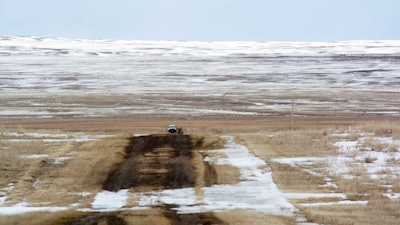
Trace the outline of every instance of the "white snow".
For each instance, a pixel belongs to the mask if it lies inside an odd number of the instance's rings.
[[[400,193],[386,193],[382,195],[392,200],[400,200]]]
[[[335,198],[346,199],[347,197],[345,194],[341,193],[284,193],[284,196],[289,199],[301,199],[320,198]]]
[[[91,192],[81,192],[77,194],[82,197],[87,197],[91,195]]]
[[[351,201],[342,193],[282,193],[273,181],[271,169],[267,163],[253,154],[246,146],[236,143],[233,137],[223,136],[226,143],[225,148],[217,150],[210,150],[209,155],[203,159],[209,163],[220,165],[231,165],[239,169],[241,175],[239,183],[230,185],[214,185],[207,187],[172,189],[150,192],[132,193],[128,190],[121,190],[117,192],[104,191],[97,193],[93,200],[91,209],[77,209],[86,212],[106,212],[122,210],[140,210],[163,204],[176,205],[173,209],[182,214],[216,211],[230,211],[238,208],[252,210],[268,214],[299,217],[299,210],[287,200],[292,199],[309,199],[313,198],[322,199],[327,198],[329,202],[302,203],[298,206],[310,207],[349,204],[368,204],[368,201]],[[332,144],[338,147],[338,155],[321,157],[274,158],[271,162],[282,163],[301,168],[317,176],[325,176],[326,185],[333,187],[338,187],[328,175],[336,174],[345,175],[351,173],[351,164],[358,164],[364,166],[371,177],[376,176],[380,169],[386,168],[396,175],[399,170],[395,165],[387,164],[390,159],[400,159],[399,152],[390,152],[360,151],[359,146],[366,140],[362,137],[355,141],[347,140],[347,135],[338,134],[334,137],[341,139]],[[39,211],[57,211],[69,209],[75,206],[59,207],[30,207],[27,202],[8,207],[0,207],[0,215],[6,215]],[[8,192],[13,189],[13,184],[9,184],[6,188],[0,189],[0,205],[4,204]],[[400,194],[391,192],[391,187],[388,187],[388,191],[384,196],[393,200],[399,199]],[[55,164],[62,163],[70,157],[57,157],[53,159]],[[375,161],[368,163],[363,162],[366,153],[371,157],[376,157]],[[391,138],[382,138],[381,142],[394,143],[399,143]],[[319,168],[314,166],[318,164],[327,166],[326,174]],[[28,155],[27,158],[35,158],[48,157],[48,155]],[[83,197],[87,197],[91,194],[84,192],[78,194]],[[340,201],[331,201],[336,198]],[[128,205],[137,205],[129,208]],[[36,186],[39,180],[33,185]]]
[[[85,136],[79,136],[74,138],[75,142],[86,142],[93,141],[103,138],[111,137],[114,135],[83,135]]]
[[[39,183],[40,183],[40,179],[38,178],[36,178],[36,179],[32,185],[32,188],[36,188]]]
[[[14,189],[14,184],[12,183],[10,183],[7,185],[8,186],[2,189],[0,189],[0,206],[6,201],[8,193]]]
[[[277,187],[272,178],[272,173],[267,163],[254,155],[249,150],[246,146],[234,142],[234,137],[223,137],[226,141],[226,148],[219,150],[214,150],[213,152],[223,153],[226,157],[222,157],[220,153],[213,156],[208,156],[204,159],[211,163],[232,165],[240,169],[241,175],[241,182],[233,185],[215,185],[208,187],[165,190],[158,192],[151,192],[141,193],[138,203],[141,207],[162,204],[178,205],[175,209],[179,213],[195,213],[213,211],[227,211],[240,208],[253,210],[268,214],[292,216],[297,212],[296,208],[288,202],[288,199],[329,198],[347,199],[345,195],[340,193],[282,193]]]
[[[326,198],[329,199],[336,198],[341,200],[337,202],[327,202],[307,204],[301,204],[304,206],[309,206],[339,204],[368,204],[364,201],[351,201],[347,200],[347,196],[342,193],[282,193],[273,181],[271,170],[267,163],[251,153],[248,148],[235,142],[233,137],[223,137],[227,143],[224,149],[213,150],[214,153],[223,153],[221,154],[211,154],[203,159],[210,163],[222,165],[227,164],[237,167],[241,173],[241,180],[238,184],[228,185],[213,185],[209,187],[170,189],[150,192],[134,193],[136,201],[136,207],[130,208],[126,207],[128,200],[132,194],[127,190],[123,190],[116,192],[103,191],[97,194],[92,204],[92,209],[79,209],[85,211],[105,212],[119,210],[136,210],[145,209],[149,207],[166,204],[169,205],[175,205],[174,210],[181,214],[207,212],[228,211],[240,208],[258,211],[267,214],[290,216],[298,215],[298,211],[296,207],[289,203],[288,199],[306,199],[315,198],[322,199]],[[297,165],[305,164],[310,165],[316,160],[321,160],[321,158],[311,157],[307,158],[287,159],[275,159],[276,162]],[[332,182],[328,178],[326,182]]]
[[[70,159],[72,157],[55,157],[57,158],[53,158],[53,164],[55,165],[59,165],[63,164],[66,160]]]
[[[360,136],[362,136],[355,141],[351,141],[344,139],[337,142],[334,144],[339,148],[337,152],[342,153],[335,158],[346,162],[340,165],[341,169],[336,172],[340,174],[347,173],[352,170],[348,166],[355,165],[362,166],[371,178],[378,179],[387,176],[400,176],[400,167],[394,163],[400,159],[400,153],[398,149],[400,145],[399,141],[394,140],[390,137],[368,137],[376,143],[382,143],[382,145],[376,149],[372,149],[369,147],[368,138],[364,137],[366,133],[360,132]],[[386,147],[390,144],[397,146],[394,151],[390,152]],[[372,133],[367,135],[373,135]],[[335,167],[334,169],[339,167]]]
[[[49,142],[47,143],[56,142],[68,142],[66,141],[84,142],[93,141],[98,139],[110,137],[112,137],[115,135],[84,135],[76,134],[70,133],[72,134],[54,133],[51,134],[47,133],[42,133],[22,132],[0,132],[0,136],[2,136],[8,138],[3,140],[10,141],[16,141],[16,142],[20,141],[24,142],[25,141],[35,141],[39,140],[43,142]],[[8,137],[16,137],[19,139],[11,139]]]
[[[317,162],[325,161],[327,159],[324,157],[297,157],[293,158],[275,158],[271,159],[271,162],[274,162],[283,164],[287,164],[292,166],[307,165],[313,165]]]
[[[232,185],[214,185],[207,187],[172,189],[150,192],[132,193],[128,190],[121,190],[117,192],[103,191],[97,193],[93,200],[91,208],[81,208],[76,210],[88,212],[109,212],[121,210],[142,210],[154,206],[165,204],[174,205],[173,209],[182,214],[206,212],[228,211],[240,208],[244,209],[253,210],[267,214],[302,217],[297,208],[287,200],[292,199],[322,199],[327,198],[330,202],[303,203],[298,206],[310,207],[349,204],[368,204],[368,201],[351,201],[342,193],[284,193],[279,190],[273,180],[271,170],[267,163],[254,155],[246,146],[236,143],[233,137],[225,136],[226,145],[224,149],[216,150],[208,150],[219,154],[209,154],[204,160],[212,164],[224,165],[228,164],[237,167],[241,172],[240,182]],[[344,158],[347,164],[349,157],[338,156],[337,158],[331,157],[327,159],[320,157],[278,158],[271,160],[277,163],[283,163],[295,166],[304,166],[311,167],[316,163],[323,161],[333,164],[339,162]],[[64,210],[79,206],[79,204],[65,207],[30,207],[26,201],[9,207],[0,207],[0,215],[9,215],[29,212],[46,211],[50,212]],[[14,185],[10,184],[1,191],[0,205],[4,203],[8,191],[12,189]],[[341,143],[336,145],[347,150],[337,150],[348,154],[347,147],[355,148],[355,143],[347,144],[341,139]],[[389,192],[383,195],[392,200],[399,199],[400,194]],[[91,193],[84,192],[78,194],[83,197],[88,197]],[[335,185],[330,178],[326,177],[327,184]],[[56,159],[62,161],[69,157],[61,157]],[[340,201],[331,201],[334,197]],[[307,169],[320,175],[320,173]]]
[[[333,144],[338,147],[340,153],[349,153],[355,150],[357,150],[356,149],[358,142],[356,141],[352,141],[345,140],[341,141],[338,141]]]
[[[48,154],[33,154],[29,155],[22,155],[21,158],[31,159],[35,159],[46,158],[48,157]]]
[[[136,137],[140,137],[149,136],[149,134],[134,134],[131,136]]]
[[[54,212],[67,210],[71,208],[72,207],[30,207],[28,203],[24,202],[22,202],[9,207],[0,207],[0,215],[11,215],[28,213],[33,212]]]
[[[397,163],[400,159],[400,149],[399,151],[400,142],[390,137],[374,137],[373,134],[369,134],[362,131],[358,131],[359,138],[355,140],[349,140],[349,133],[336,133],[331,136],[339,140],[334,141],[333,145],[337,147],[337,155],[333,155],[324,157],[306,157],[284,158],[276,158],[271,160],[271,162],[286,164],[295,167],[297,167],[313,175],[325,177],[324,178],[327,183],[323,186],[338,188],[337,184],[333,182],[331,176],[339,175],[347,179],[355,178],[353,172],[354,168],[361,169],[372,179],[397,179],[400,175],[400,168]],[[367,141],[368,139],[372,140],[376,143],[382,143],[381,147],[374,147],[375,149],[368,147],[369,143]],[[389,193],[383,195],[391,199],[398,199],[398,193],[387,192]],[[389,151],[387,146],[394,145],[393,149]]]
[[[10,101],[12,107],[0,106],[0,114],[9,117],[48,117],[66,115],[79,117],[142,113],[219,114],[258,115],[268,111],[277,112],[290,109],[290,102],[277,98],[278,102],[265,98],[265,90],[272,90],[278,95],[294,89],[300,90],[339,93],[343,91],[398,92],[399,88],[397,80],[400,67],[396,60],[399,54],[400,41],[307,42],[194,42],[119,40],[97,40],[27,37],[0,37],[0,51],[2,58],[2,66],[0,72],[2,95],[24,95],[26,100]],[[163,105],[172,102],[162,100],[148,104],[135,104],[98,106],[80,102],[78,97],[90,94],[99,95],[121,95],[130,94],[139,95],[134,101],[149,103],[142,96],[152,95],[156,93],[179,94],[190,96],[225,96],[231,101],[247,96],[252,101],[249,105],[226,107],[222,104],[206,107],[191,107],[194,105]],[[368,104],[367,113],[399,114],[398,106],[389,99],[378,104]],[[323,101],[306,99],[296,99],[298,107],[326,107],[337,110],[342,110],[343,103],[332,104],[331,100]],[[71,96],[76,95],[76,102],[66,103],[61,101],[47,102],[46,96]],[[346,110],[357,112],[363,102],[354,100],[346,103]],[[41,96],[31,100],[30,96]]]
[[[1,191],[0,192],[0,207],[3,203],[4,205],[4,203],[7,198],[7,196],[5,192]]]
[[[22,132],[0,132],[1,136],[5,136],[20,137],[24,137],[41,138],[68,138],[68,135],[66,134],[60,134],[52,133],[54,134],[42,133]]]
[[[128,190],[121,190],[117,192],[105,191],[99,192],[95,197],[93,202],[92,203],[92,209],[103,212],[112,211],[114,211],[120,209],[125,206],[129,197],[129,195]]]
[[[2,135],[5,137],[18,137],[18,139],[4,139],[4,141],[19,142],[41,141],[44,142],[48,143],[59,142],[66,142],[73,141],[78,143],[81,142],[85,142],[94,141],[103,138],[111,137],[114,135],[78,135],[70,134],[72,135],[62,134],[55,134],[33,133],[20,133],[12,132],[10,133],[3,133]]]
[[[344,200],[346,201],[330,202],[326,202],[308,203],[303,203],[299,204],[299,206],[314,207],[324,206],[341,205],[367,205],[368,203],[368,201],[356,201]]]

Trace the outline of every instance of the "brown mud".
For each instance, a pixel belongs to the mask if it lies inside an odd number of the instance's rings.
[[[190,137],[186,135],[150,135],[152,136],[132,137],[129,144],[125,149],[125,158],[124,162],[116,166],[115,170],[110,173],[103,186],[104,190],[115,191],[123,189],[134,188],[139,187],[153,189],[179,188],[188,187],[194,187],[196,174],[194,166],[191,164],[192,152],[194,146]],[[195,143],[200,145],[202,143]]]
[[[188,214],[177,214],[176,212],[170,211],[166,211],[164,214],[166,218],[168,218],[172,225],[186,225],[190,224],[197,225],[227,225],[229,224],[225,222],[218,218],[212,213],[208,213]]]
[[[103,185],[103,190],[116,191],[123,189],[130,189],[142,191],[147,191],[202,186],[209,186],[217,183],[217,174],[214,168],[210,164],[206,163],[201,159],[202,165],[199,166],[196,158],[199,154],[197,150],[202,147],[203,141],[201,138],[195,138],[188,135],[147,135],[149,136],[131,137],[128,144],[125,148],[125,154],[123,162],[117,164],[109,174]],[[117,225],[140,224],[143,219],[143,215],[127,211],[119,211],[121,212],[101,213],[95,213],[75,218],[66,219],[65,225],[81,225],[85,224],[94,225],[100,224],[109,225]],[[150,210],[153,213],[158,212],[158,218],[172,225],[196,224],[203,225],[209,224],[224,225],[229,224],[216,217],[213,213],[183,214],[179,214],[175,211],[171,209],[176,206],[168,205],[160,205]],[[199,177],[203,181],[199,184]]]
[[[172,210],[165,209],[167,210],[162,210],[158,213],[154,212],[145,212],[149,215],[139,214],[137,212],[111,213],[100,213],[88,215],[80,218],[75,219],[71,219],[62,225],[119,225],[142,224],[158,224],[181,225],[228,225],[228,223],[218,218],[212,213],[184,214],[179,214]],[[144,217],[150,217],[153,216],[154,218],[146,220]]]
[[[112,214],[96,213],[98,214],[94,214],[76,219],[64,223],[64,225],[98,225],[102,224],[107,225],[128,225],[124,219],[116,215]]]

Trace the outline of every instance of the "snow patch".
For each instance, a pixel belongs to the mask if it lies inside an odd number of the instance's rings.
[[[11,132],[2,132],[1,135],[3,136],[20,137],[24,137],[41,138],[68,138],[68,135],[66,134],[57,134],[39,133],[35,133],[27,132],[29,133]]]
[[[67,210],[71,208],[72,207],[30,207],[27,202],[22,202],[9,207],[0,207],[0,215],[12,215],[28,213],[33,212],[54,212]]]
[[[55,165],[59,165],[63,164],[66,160],[70,159],[72,157],[55,157],[57,158],[53,158],[53,164]]]
[[[334,198],[342,199],[339,204],[345,204],[347,197],[344,193],[282,193],[277,187],[272,178],[272,173],[270,168],[266,162],[252,154],[246,146],[236,143],[233,137],[222,137],[226,142],[226,148],[212,151],[220,154],[211,154],[205,157],[204,161],[215,164],[224,165],[232,165],[240,169],[241,175],[241,182],[233,185],[214,185],[209,187],[197,188],[189,188],[165,190],[157,192],[147,192],[139,194],[138,206],[145,207],[162,204],[177,205],[173,209],[182,214],[208,212],[228,211],[239,208],[258,211],[266,214],[270,214],[288,216],[298,215],[298,211],[287,199]],[[326,160],[325,159],[316,157],[309,157],[305,158],[294,158],[274,159],[273,161],[281,163],[287,163],[291,165],[312,165],[316,161]],[[326,179],[327,183],[333,186],[335,185],[331,179]],[[350,204],[359,204],[359,202],[349,203]]]
[[[14,184],[12,183],[10,183],[7,185],[8,186],[2,189],[0,189],[0,205],[4,204],[5,200],[6,201],[8,193],[12,191],[14,188]]]
[[[226,141],[226,148],[214,151],[225,154],[227,158],[219,158],[222,156],[214,156],[206,157],[205,160],[218,164],[229,164],[239,168],[241,173],[241,182],[235,185],[214,185],[210,187],[197,188],[190,188],[166,190],[158,192],[147,192],[141,194],[138,203],[139,206],[145,206],[163,204],[178,205],[173,209],[180,213],[184,214],[191,213],[197,213],[213,211],[228,211],[239,208],[254,210],[268,214],[291,216],[298,210],[293,205],[288,202],[286,197],[277,187],[273,181],[270,169],[265,162],[251,153],[248,148],[240,144],[235,143],[233,137],[223,137]]]
[[[386,193],[382,195],[392,200],[400,200],[400,193]]]
[[[35,159],[46,158],[50,155],[46,154],[32,154],[30,155],[24,155],[20,156],[21,158],[30,159]]]
[[[133,134],[133,137],[142,137],[149,136],[149,134]]]
[[[368,201],[358,201],[344,200],[346,201],[330,202],[325,202],[309,203],[305,203],[299,204],[299,206],[312,207],[324,206],[341,205],[367,205],[368,203]]]
[[[355,140],[350,140],[349,133],[338,133],[332,134],[330,136],[339,139],[332,144],[337,147],[337,155],[322,157],[308,157],[286,158],[276,158],[271,160],[271,162],[286,164],[294,167],[298,167],[305,171],[317,176],[323,176],[326,182],[323,186],[337,188],[337,184],[333,182],[331,178],[323,174],[334,175],[340,175],[347,179],[354,178],[353,171],[354,168],[362,168],[371,179],[397,179],[400,174],[400,168],[397,163],[400,159],[400,141],[395,140],[391,137],[374,137],[374,134],[361,131],[357,131],[358,138]],[[391,192],[389,187],[388,192],[383,195],[390,199],[398,199],[398,194]],[[320,163],[327,163],[328,165],[323,168],[316,166]],[[322,175],[321,170],[324,171]]]
[[[341,193],[284,193],[284,196],[289,199],[300,199],[319,198],[334,198],[347,199],[347,197],[345,194]]]
[[[82,142],[85,142],[94,141],[102,138],[113,137],[113,135],[83,135],[85,136],[81,136],[75,137],[74,141],[78,143]]]
[[[103,191],[99,193],[95,196],[94,200],[92,203],[92,208],[95,210],[105,212],[110,211],[114,211],[120,209],[125,206],[129,197],[129,195],[128,190],[124,189],[117,192],[105,191]]]
[[[91,192],[81,192],[77,194],[80,196],[83,197],[89,197],[91,194]]]

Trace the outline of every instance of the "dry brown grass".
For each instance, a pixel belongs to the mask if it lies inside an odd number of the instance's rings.
[[[361,150],[368,151],[372,151],[381,152],[388,151],[389,147],[389,144],[381,141],[376,137],[370,136],[366,138],[365,138],[364,142],[362,142],[360,151]]]
[[[224,140],[220,138],[220,135],[207,135],[207,136],[191,135],[195,138],[192,140],[200,140],[201,144],[202,142],[201,146],[196,147],[199,148],[201,150],[207,150],[220,149],[224,148]],[[194,145],[196,144],[194,143],[193,143]]]
[[[393,181],[393,184],[392,191],[396,193],[400,193],[400,180],[396,179]]]
[[[318,157],[337,154],[331,143],[331,138],[328,129],[334,130],[334,128],[324,127],[322,130],[306,128],[292,131],[290,130],[275,131],[270,133],[240,134],[239,137],[257,156],[267,161],[273,158],[282,157],[308,157],[306,156]],[[273,179],[280,189],[286,192],[322,192],[333,191],[328,187],[322,187],[326,182],[322,176],[317,176],[304,171],[308,168],[293,167],[289,165],[274,163],[270,163],[273,173]]]
[[[127,141],[124,135],[113,138],[108,138],[101,140],[91,142],[77,143],[65,142],[56,145],[59,151],[54,151],[47,149],[45,153],[49,153],[49,157],[41,159],[24,159],[29,161],[25,168],[19,168],[24,171],[16,178],[15,188],[9,195],[7,201],[9,205],[17,203],[25,200],[33,204],[36,203],[47,202],[52,205],[58,206],[71,204],[83,200],[79,193],[84,192],[89,192],[94,193],[99,190],[110,169],[116,162],[122,158],[124,148]],[[53,164],[52,157],[67,156],[68,158],[65,162],[59,165]]]
[[[269,224],[278,225],[292,225],[296,224],[296,219],[292,217],[281,216],[264,214],[263,213],[247,210],[242,210],[238,209],[228,212],[224,212],[216,213],[216,216],[220,218],[228,224],[231,225],[245,225],[243,224],[250,225]]]
[[[214,177],[215,183],[222,184],[237,184],[240,180],[240,170],[234,166],[228,165],[213,165],[211,169],[211,165],[209,168],[204,168],[207,173],[213,173],[208,175],[208,177]],[[199,169],[199,164],[204,164],[204,158],[207,157],[222,157],[220,158],[227,157],[222,153],[212,151],[216,149],[220,149],[224,148],[224,140],[219,137],[220,136],[214,135],[206,136],[201,140],[203,141],[202,146],[198,146],[201,150],[201,161],[196,164]],[[206,162],[205,166],[209,165]],[[205,182],[208,183],[210,182]]]
[[[275,163],[270,163],[273,173],[272,172],[273,179],[279,188],[281,190],[285,192],[293,192],[314,193],[329,192],[333,190],[328,187],[323,186],[326,182],[322,176],[316,176],[306,172],[300,168],[290,166],[285,164]]]
[[[161,210],[152,209],[150,210],[146,210],[127,212],[122,212],[121,215],[125,220],[128,224],[143,225],[157,224],[160,225],[170,225],[171,223],[169,219],[165,217],[164,212]]]
[[[353,167],[350,175],[354,176],[354,179],[345,179],[341,177],[334,177],[334,181],[338,184],[339,189],[331,189],[319,186],[325,182],[322,177],[312,175],[304,171],[305,168],[276,163],[269,163],[273,171],[273,178],[278,187],[283,191],[296,192],[325,192],[329,191],[342,192],[347,195],[350,200],[367,200],[371,203],[367,206],[339,206],[303,207],[305,213],[309,222],[316,222],[322,224],[399,224],[399,218],[394,216],[395,214],[394,205],[398,205],[398,202],[388,201],[381,195],[388,190],[381,184],[391,182],[371,179],[363,167]],[[248,147],[254,151],[256,155],[266,160],[276,157],[292,157],[337,155],[336,149],[330,143],[336,141],[328,134],[349,129],[344,126],[333,126],[320,129],[312,129],[304,128],[296,130],[292,133],[291,131],[282,131],[259,134],[240,134],[240,138],[245,142]],[[378,135],[367,139],[363,147],[370,150],[381,151],[397,151],[396,146],[381,142],[375,137],[388,136],[396,137],[396,123],[387,123],[383,124],[371,122],[366,123],[354,124],[349,132],[348,140],[355,141],[361,137],[358,129],[365,129],[365,133],[373,132]],[[379,216],[371,221],[371,210],[377,210]],[[294,201],[295,204],[300,203],[309,203],[314,201],[308,199]],[[317,202],[323,202],[336,201],[339,199],[316,199]],[[377,159],[366,156],[365,163],[371,163]],[[388,213],[385,212],[387,202],[391,206]],[[380,124],[379,127],[374,127],[375,124]],[[319,165],[313,165],[314,169]],[[349,207],[353,210],[348,211]],[[368,217],[365,221],[364,216]]]
[[[395,225],[399,224],[399,215],[398,210],[400,206],[400,202],[396,201],[380,200],[378,201],[373,201],[366,205],[336,205],[330,206],[308,207],[302,207],[301,210],[305,214],[308,221],[320,224],[324,224],[339,225],[343,224],[366,225],[373,225],[380,224],[391,225]]]
[[[215,168],[217,177],[217,183],[220,184],[237,184],[240,180],[240,173],[239,169],[233,166],[227,165],[214,165],[213,167]]]
[[[372,200],[372,201],[381,199],[383,194],[387,191],[383,184],[393,183],[393,180],[389,179],[380,180],[378,179],[374,179],[368,174],[363,166],[359,165],[353,167],[349,175],[352,177],[348,178],[344,178],[340,176],[336,177],[335,179],[339,187],[338,191],[342,192],[347,195],[348,198],[352,200]]]
[[[337,154],[334,147],[330,145],[332,138],[329,134],[339,130],[347,130],[350,124],[353,131],[363,130],[384,136],[400,137],[398,119],[394,118],[382,124],[380,118],[340,117],[296,117],[294,133],[290,128],[290,120],[286,117],[229,117],[174,117],[152,116],[113,117],[100,119],[88,118],[50,120],[42,119],[32,119],[8,121],[2,125],[2,129],[11,129],[23,131],[39,129],[47,132],[72,132],[112,134],[119,133],[165,133],[165,124],[174,123],[183,127],[186,133],[210,137],[205,139],[202,149],[213,149],[223,147],[223,142],[219,139],[219,135],[234,135],[258,156],[268,162],[275,157],[325,156]],[[84,207],[89,206],[95,193],[100,190],[102,184],[108,173],[122,158],[127,135],[86,143],[71,143],[35,144],[26,152],[10,153],[0,149],[0,169],[2,169],[0,185],[6,186],[12,180],[18,184],[9,196],[9,204],[18,203],[25,199],[31,203],[47,202],[51,201],[50,205],[60,206],[78,202]],[[387,200],[381,196],[387,190],[380,185],[384,182],[371,180],[362,169],[353,168],[355,179],[350,180],[339,177],[333,178],[339,186],[338,192],[343,192],[353,200],[369,200],[368,206],[342,206],[304,207],[303,211],[309,220],[322,224],[399,224],[398,210],[399,202]],[[329,188],[318,186],[325,183],[322,178],[305,172],[303,168],[274,163],[270,163],[273,171],[274,180],[283,191],[304,192],[322,192],[333,191]],[[218,217],[232,224],[295,224],[295,218],[266,215],[252,211],[236,210],[231,212],[217,213]],[[36,213],[4,217],[0,219],[3,224],[45,224],[40,222],[54,221],[69,214],[59,213]],[[126,219],[133,224],[151,224],[159,219],[160,224],[169,224],[160,211],[149,210],[137,212],[127,212]],[[239,176],[239,172],[231,167],[216,167],[220,182],[234,182]],[[19,158],[19,154],[49,154],[48,159],[27,160]],[[53,166],[51,158],[65,156],[68,152],[71,158],[61,165]],[[400,185],[392,180],[394,192],[398,192]],[[92,192],[91,196],[85,198],[78,194],[82,192]],[[36,178],[41,178],[36,189],[31,187]],[[15,144],[12,148],[24,149],[24,144]],[[353,139],[360,138],[356,131],[349,136]],[[9,159],[16,159],[15,163],[9,164]],[[206,185],[197,179],[195,184]],[[42,220],[42,214],[45,219],[48,215],[50,220]],[[8,171],[8,176],[4,175],[3,171]],[[197,156],[197,162],[203,156]]]
[[[373,133],[375,137],[392,137],[395,139],[399,140],[400,138],[400,121],[396,120],[376,120],[374,121],[362,122],[355,126],[353,127],[356,129],[368,132]]]
[[[373,157],[369,155],[367,155],[366,157],[365,155],[364,162],[367,163],[372,163],[378,159],[375,157]]]
[[[348,140],[351,141],[357,141],[361,136],[360,137],[360,132],[358,131],[350,130],[349,133]]]
[[[62,225],[63,223],[63,219],[61,218],[71,217],[75,217],[82,214],[83,213],[77,213],[76,211],[72,210],[67,210],[69,211],[55,212],[36,212],[21,214],[4,216],[0,216],[0,225],[28,225],[26,224],[33,225]]]
[[[38,167],[42,162],[43,158],[28,158],[29,156],[36,155],[46,155],[51,154],[54,149],[52,145],[37,140],[31,141],[27,140],[17,141],[12,141],[5,139],[0,140],[3,148],[0,149],[0,187],[5,187],[8,183],[13,183],[15,187],[11,193],[7,200],[14,204],[17,201],[23,201],[22,192],[26,191],[25,195],[31,193],[32,185],[36,179],[34,171],[36,171]],[[19,193],[21,189],[21,193]]]
[[[312,156],[316,157],[321,156],[325,156],[335,154],[335,148],[331,143],[331,137],[327,135],[326,130],[310,129],[300,129],[302,130],[289,131],[285,130],[271,133],[261,133],[241,134],[239,136],[254,153],[261,158],[267,161],[274,157],[299,157]]]

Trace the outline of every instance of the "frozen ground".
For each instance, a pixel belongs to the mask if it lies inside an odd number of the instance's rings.
[[[39,211],[55,211],[71,209],[88,212],[108,212],[124,210],[141,210],[160,205],[174,205],[173,209],[182,214],[191,213],[227,211],[238,209],[245,209],[258,211],[267,214],[290,216],[296,216],[300,222],[303,217],[296,207],[288,201],[291,199],[317,199],[322,202],[303,203],[299,205],[306,206],[354,204],[367,204],[367,201],[351,201],[342,193],[285,193],[279,190],[272,178],[272,173],[268,164],[251,153],[248,148],[235,142],[233,137],[223,137],[226,142],[225,148],[218,150],[209,150],[218,153],[205,158],[206,161],[212,164],[222,165],[227,164],[239,168],[241,175],[240,182],[232,185],[215,185],[208,187],[173,189],[151,192],[136,192],[132,189],[115,192],[103,191],[96,194],[91,203],[91,208],[81,208],[79,203],[66,206],[52,207],[37,207],[32,204],[25,202],[6,207],[2,206],[6,200],[8,192],[13,190],[13,183],[1,190],[0,215],[6,215]],[[274,162],[285,163],[295,166],[310,165],[317,161],[322,160],[318,158],[305,158],[281,159],[273,159]],[[87,197],[91,193],[82,193],[81,195]],[[340,146],[345,145],[342,139]],[[353,159],[354,164],[358,161]],[[336,167],[328,168],[334,170]],[[344,148],[340,147],[339,152]],[[395,195],[390,195],[392,199]],[[337,202],[331,199],[337,199]]]
[[[161,114],[206,115],[212,114],[253,115],[287,114],[291,109],[292,98],[298,114],[332,113],[361,114],[399,114],[398,99],[400,99],[400,41],[307,42],[183,42],[161,41],[93,40],[28,37],[0,37],[0,114],[1,118],[28,117],[40,118],[65,117],[90,117],[127,114]]]
[[[272,178],[272,173],[267,163],[251,153],[248,148],[240,144],[235,143],[233,137],[224,137],[227,143],[224,149],[213,151],[214,152],[223,153],[224,157],[219,154],[205,159],[213,164],[225,165],[224,164],[232,165],[240,169],[241,175],[241,182],[234,185],[214,185],[210,187],[205,187],[198,190],[192,188],[172,190],[167,190],[159,192],[144,193],[140,195],[139,202],[139,206],[147,206],[163,204],[176,205],[174,209],[183,214],[190,213],[228,211],[236,209],[245,209],[258,211],[267,214],[293,216],[299,213],[295,206],[288,202],[289,199],[332,198],[346,199],[346,196],[340,193],[283,193],[277,187]],[[352,202],[348,201],[349,204],[361,204],[358,202]],[[340,204],[344,204],[348,202],[340,202]]]
[[[41,119],[95,117],[140,114],[189,115],[239,115],[243,116],[272,115],[290,115],[293,106],[296,115],[400,115],[400,41],[364,41],[325,43],[195,42],[130,41],[118,40],[86,40],[28,37],[0,37],[0,121],[25,118],[37,118]],[[183,214],[192,212],[227,211],[237,208],[255,210],[266,214],[281,215],[296,215],[300,222],[302,217],[296,207],[308,207],[349,204],[368,204],[368,201],[350,201],[344,193],[285,193],[278,189],[272,179],[269,165],[251,153],[245,146],[235,143],[231,137],[226,137],[227,147],[218,151],[223,155],[205,158],[212,164],[231,164],[241,171],[241,182],[233,185],[215,185],[210,187],[167,190],[156,192],[136,192],[132,190],[123,190],[116,193],[105,192],[79,194],[83,198],[91,200],[91,207],[81,205],[81,201],[74,204],[49,207],[45,204],[22,201],[11,205],[7,200],[7,196],[16,189],[12,183],[0,187],[0,215],[5,215],[39,211],[53,211],[75,209],[84,211],[105,212],[124,210],[140,210],[161,204],[173,204],[176,211]],[[287,164],[314,175],[323,177],[329,187],[335,190],[339,189],[335,179],[340,176],[350,180],[361,173],[374,180],[396,179],[400,176],[399,165],[399,141],[384,137],[372,137],[368,134],[360,131],[356,140],[347,133],[333,134],[334,144],[338,149],[337,155],[323,158],[275,158],[271,162]],[[78,145],[106,136],[78,134],[57,134],[10,132],[1,134],[3,142],[43,142],[49,144],[68,141]],[[46,160],[51,164],[61,166],[71,160],[72,155],[58,156],[27,151],[22,160]],[[394,201],[400,200],[400,193],[391,185],[384,185],[387,191],[382,196]],[[301,199],[301,203],[292,205],[293,199]],[[7,146],[1,145],[2,150],[7,150]],[[34,184],[41,181],[34,178]]]
[[[82,135],[74,133],[68,134],[59,134],[37,133],[15,132],[0,132],[0,137],[2,141],[15,142],[29,142],[33,141],[52,142],[64,142],[68,141],[81,142],[86,142],[96,140],[101,138],[112,137],[112,135]]]
[[[350,138],[348,133],[333,134],[332,137],[336,140],[333,144],[338,148],[337,155],[324,157],[308,157],[286,158],[276,158],[272,160],[273,162],[287,164],[305,171],[313,175],[322,176],[327,181],[327,185],[333,187],[338,187],[332,180],[333,177],[342,177],[349,180],[353,180],[359,176],[364,176],[382,183],[386,180],[397,180],[400,176],[400,141],[389,137],[375,137],[375,134],[359,131],[351,135],[357,135],[357,138]],[[392,185],[386,185],[387,192],[383,195],[390,199],[400,199],[400,193],[392,192]],[[326,166],[321,168],[321,164]]]

